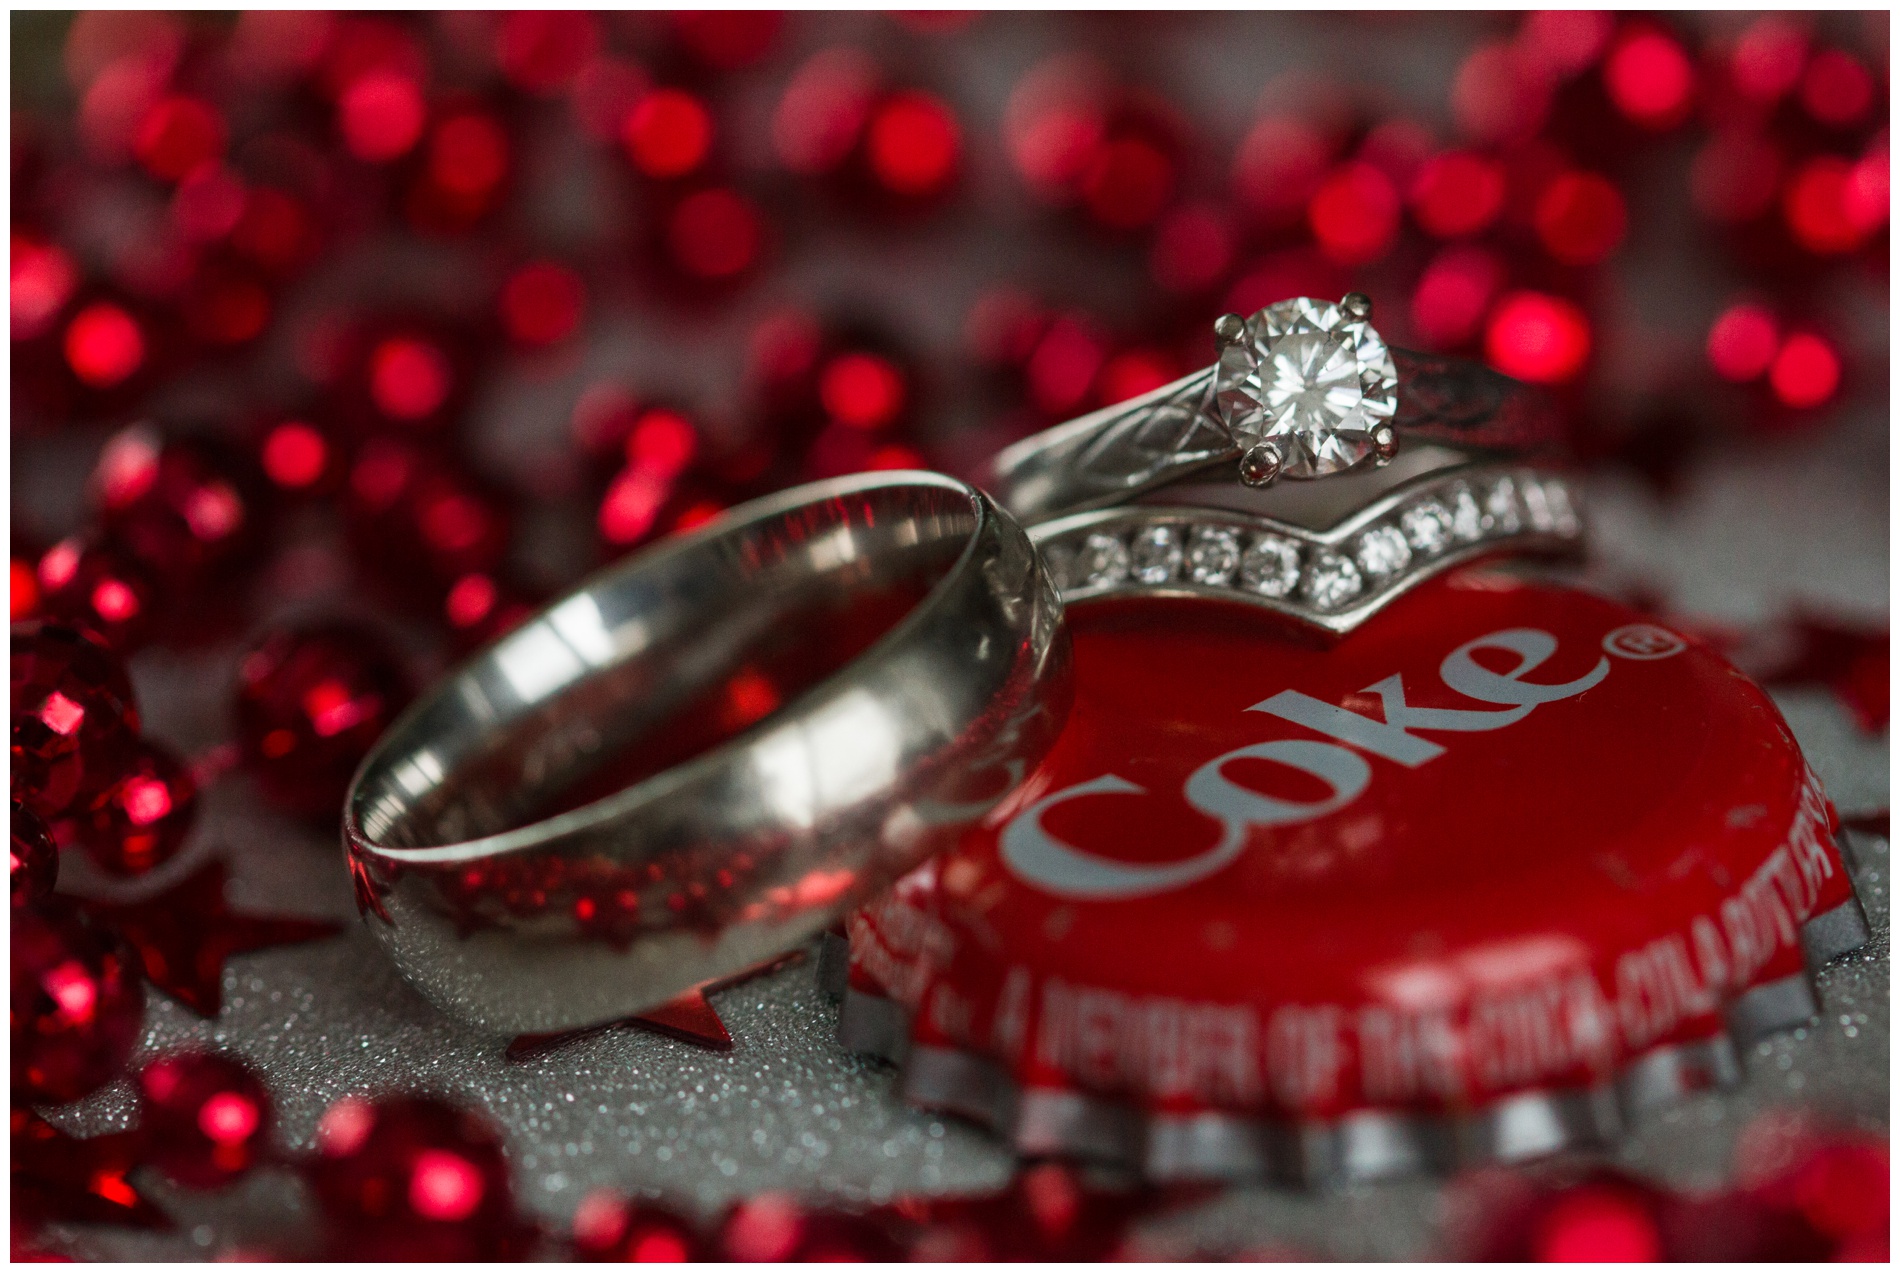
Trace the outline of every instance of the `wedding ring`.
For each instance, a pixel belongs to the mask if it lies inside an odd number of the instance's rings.
[[[1387,470],[1289,490],[1178,483],[1125,505],[1057,517],[1030,529],[1066,602],[1134,595],[1208,598],[1245,603],[1335,637],[1350,632],[1419,582],[1476,558],[1505,554],[1569,556],[1582,551],[1584,528],[1575,484],[1564,475],[1500,463],[1442,463],[1444,452],[1420,447]],[[1369,496],[1362,487],[1369,482],[1381,487]]]
[[[1216,364],[1143,395],[1033,436],[1000,452],[978,482],[1025,524],[1127,501],[1149,490],[1226,466],[1229,483],[1258,488],[1319,478],[1335,481],[1392,463],[1404,448],[1425,443],[1456,450],[1467,458],[1530,457],[1558,440],[1558,417],[1545,395],[1475,363],[1390,348],[1371,325],[1372,301],[1352,292],[1337,303],[1301,297],[1272,304],[1248,318],[1228,313],[1215,322]]]
[[[443,1010],[496,1032],[552,1032],[633,1015],[803,942],[949,842],[1015,787],[1048,750],[1068,713],[1069,653],[1058,594],[1022,528],[977,490],[942,475],[911,472],[862,475],[799,488],[734,509],[710,526],[612,565],[463,664],[394,724],[361,765],[345,803],[344,841],[360,910],[405,978]]]

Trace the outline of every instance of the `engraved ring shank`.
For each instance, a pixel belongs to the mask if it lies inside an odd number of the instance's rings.
[[[870,474],[804,487],[743,506],[691,536],[650,549],[604,571],[459,667],[392,727],[359,768],[344,808],[344,844],[365,920],[407,980],[441,1008],[495,1032],[553,1032],[632,1015],[805,941],[950,840],[1002,798],[1046,753],[1068,712],[1069,654],[1058,594],[1022,528],[978,491],[941,474]],[[921,594],[892,627],[752,726],[594,801],[550,814],[629,751],[665,747],[685,716],[743,675],[760,648],[796,629],[799,614]]]
[[[1217,369],[1210,366],[1146,394],[1036,434],[999,452],[977,482],[1025,524],[1130,500],[1141,493],[1238,459],[1243,449],[1222,422],[1216,399]],[[1397,405],[1391,423],[1402,439],[1525,459],[1556,448],[1560,421],[1547,395],[1473,362],[1389,348],[1397,380]]]

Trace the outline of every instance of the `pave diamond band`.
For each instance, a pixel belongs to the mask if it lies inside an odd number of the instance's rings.
[[[1080,513],[1042,523],[1030,530],[1066,602],[1129,594],[1204,597],[1254,604],[1339,636],[1349,632],[1410,587],[1459,563],[1504,552],[1566,555],[1581,549],[1583,529],[1579,495],[1568,477],[1509,465],[1475,465],[1431,473],[1390,492],[1335,526],[1321,532],[1241,511],[1140,504]]]
[[[1558,420],[1547,396],[1473,362],[1404,351],[1386,344],[1371,324],[1372,301],[1355,292],[1337,302],[1306,298],[1278,302],[1248,317],[1228,313],[1215,323],[1216,364],[1149,393],[1032,436],[1000,452],[978,482],[1025,524],[1120,502],[1203,471],[1228,472],[1247,486],[1338,477],[1386,464],[1413,440],[1519,459],[1555,444]]]

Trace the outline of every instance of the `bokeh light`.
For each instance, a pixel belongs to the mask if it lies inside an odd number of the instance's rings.
[[[1754,380],[1765,373],[1774,359],[1779,345],[1779,326],[1772,312],[1759,303],[1741,302],[1723,311],[1711,326],[1706,343],[1706,351],[1711,366],[1725,379],[1738,382]]]
[[[1654,29],[1637,29],[1619,41],[1604,63],[1604,85],[1613,104],[1630,120],[1648,129],[1668,129],[1681,123],[1689,114],[1695,86],[1694,68],[1682,47],[1673,37]]]
[[[1494,309],[1486,331],[1485,352],[1491,364],[1504,373],[1532,383],[1555,384],[1571,380],[1582,370],[1591,350],[1590,323],[1581,308],[1565,298],[1533,291],[1520,291],[1505,296]]]

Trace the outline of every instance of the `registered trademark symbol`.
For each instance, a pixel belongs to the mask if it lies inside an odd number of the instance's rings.
[[[1656,625],[1639,623],[1620,627],[1606,634],[1602,641],[1602,647],[1607,653],[1623,658],[1643,661],[1664,659],[1677,654],[1687,648],[1686,640],[1674,632]]]

